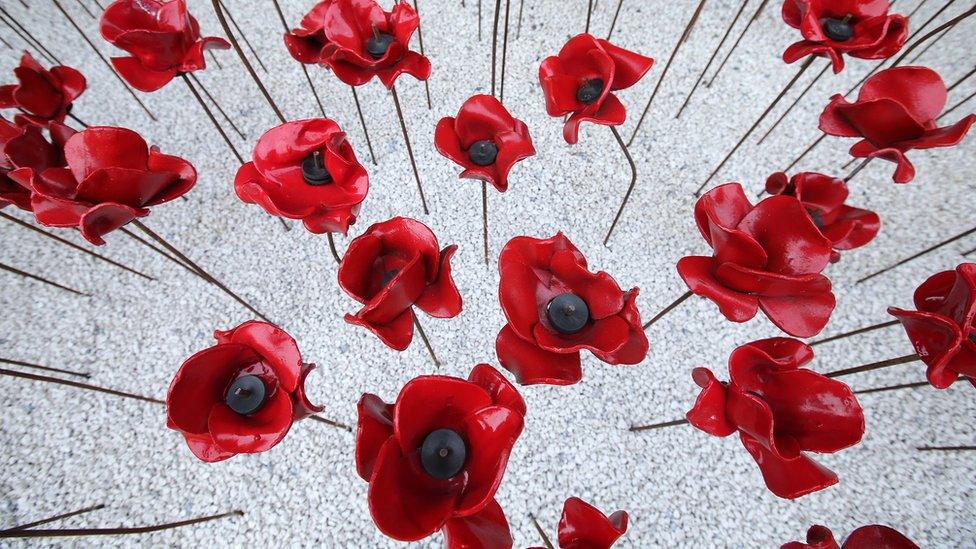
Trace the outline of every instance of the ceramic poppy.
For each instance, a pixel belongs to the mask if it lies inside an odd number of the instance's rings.
[[[505,245],[499,257],[499,300],[507,322],[496,338],[496,351],[502,366],[514,374],[521,385],[541,384],[567,385],[579,382],[582,377],[580,351],[586,349],[607,364],[637,364],[645,358],[649,346],[636,304],[638,287],[624,292],[607,272],[589,272],[584,256],[561,232],[548,239],[539,239],[523,236],[514,238]]]
[[[44,69],[26,50],[22,56],[19,66],[13,70],[18,83],[0,86],[0,108],[18,109],[21,113],[16,115],[14,119],[18,125],[32,124],[46,128],[53,121],[59,123],[63,122],[73,103],[86,90],[86,80],[80,72],[68,66],[54,66],[50,70]]]
[[[46,226],[78,228],[86,240],[97,245],[104,244],[103,236],[135,219],[149,214],[149,208],[178,198],[190,190],[196,183],[196,171],[190,163],[179,157],[162,154],[154,147],[150,149],[140,135],[128,129],[111,127],[93,127],[77,132],[63,125],[52,123],[51,132],[56,143],[63,143],[63,163],[16,169],[8,175],[22,185],[31,189],[31,207],[38,222]],[[5,148],[10,156],[11,143]]]
[[[835,305],[830,280],[820,273],[830,261],[833,245],[819,230],[801,202],[793,196],[772,196],[753,206],[738,183],[729,183],[717,187],[704,194],[696,203],[694,214],[700,233],[713,249],[713,256],[686,256],[677,262],[677,271],[693,293],[711,299],[727,319],[734,322],[748,322],[761,309],[776,326],[794,337],[810,337],[820,332],[827,323]]]
[[[332,120],[321,118],[288,122],[273,128],[261,136],[254,148],[252,162],[245,163],[237,172],[234,185],[238,197],[246,203],[256,203],[272,215],[301,220],[310,232],[318,234],[329,232],[346,233],[350,224],[355,223],[361,204],[368,192],[368,176],[338,125]]]
[[[458,315],[462,308],[462,300],[452,277],[450,260],[458,247],[454,244],[441,250],[435,234],[424,223],[408,218],[397,217],[373,225],[351,242],[339,266],[338,279],[340,287],[351,297],[364,305],[356,314],[345,314],[345,322],[364,327],[379,337],[384,344],[398,351],[406,349],[413,339],[414,305],[435,318],[451,318]]]
[[[204,69],[206,65],[204,52],[209,49],[230,49],[230,44],[221,37],[201,37],[199,23],[188,11],[184,0],[117,0],[105,9],[100,22],[100,31],[103,38],[115,46],[129,53],[130,57],[114,57],[110,60],[118,73],[133,87],[141,91],[150,92],[160,89],[180,74]]]
[[[571,497],[565,501],[563,510],[558,527],[558,544],[561,549],[609,549],[628,530],[628,514],[624,511],[617,511],[608,517],[596,508],[578,497]]]
[[[888,311],[901,322],[916,352],[927,367],[927,379],[934,388],[946,389],[962,375],[976,387],[976,263],[962,263],[953,270],[940,272],[930,277],[917,288],[914,294],[915,311],[908,311],[889,306]]]
[[[813,172],[800,172],[789,178],[784,172],[775,172],[766,181],[766,192],[772,195],[792,196],[798,199],[823,236],[830,240],[833,248],[831,262],[840,260],[840,252],[864,246],[874,239],[880,229],[880,218],[875,212],[853,207],[845,204],[848,194],[847,184],[841,179]]]
[[[498,100],[489,95],[475,95],[463,103],[456,117],[443,117],[436,126],[434,141],[437,149],[442,155],[452,160],[464,169],[459,177],[477,179],[491,183],[500,193],[508,189],[507,175],[515,163],[536,153],[526,123],[514,118]]]
[[[553,117],[570,116],[564,124],[563,135],[566,143],[577,144],[579,127],[582,122],[591,122],[602,125],[615,126],[623,124],[626,118],[626,109],[614,93],[635,85],[653,65],[652,59],[616,46],[607,41],[588,34],[580,34],[570,39],[557,55],[546,58],[540,66],[539,75],[548,114]]]
[[[330,68],[341,81],[352,86],[361,86],[377,76],[387,88],[392,88],[396,79],[403,73],[409,74],[420,80],[427,80],[431,72],[430,60],[409,48],[410,39],[420,24],[418,13],[406,2],[396,2],[392,10],[388,13],[374,0],[325,0],[316,4],[300,23],[300,27],[285,35],[285,43],[291,55],[301,63],[325,65]]]
[[[893,179],[897,183],[908,183],[915,177],[915,168],[904,154],[911,150],[954,146],[962,140],[976,121],[976,115],[970,114],[950,126],[938,127],[937,122],[948,98],[947,88],[938,73],[926,67],[902,66],[884,70],[869,78],[861,88],[857,100],[851,104],[840,94],[834,95],[820,116],[819,127],[828,135],[861,138],[849,151],[852,156],[859,158],[881,158],[897,164]]]
[[[853,531],[842,545],[838,545],[831,531],[824,526],[814,525],[809,528],[806,537],[806,542],[790,542],[782,545],[780,549],[918,549],[917,545],[899,532],[889,527],[881,525],[873,525],[863,526]]]
[[[792,63],[811,54],[831,59],[834,73],[840,73],[844,67],[843,54],[862,59],[885,59],[899,51],[906,42],[908,34],[908,19],[901,15],[889,15],[889,0],[785,0],[782,9],[783,20],[790,26],[800,30],[803,39],[789,46],[782,56],[785,62]]]
[[[311,404],[306,397],[304,385],[308,375],[315,365],[304,363],[295,340],[280,328],[266,322],[249,321],[231,330],[213,332],[218,343],[193,355],[180,366],[167,392],[167,427],[183,434],[191,453],[204,462],[218,462],[237,455],[265,452],[278,444],[286,435],[294,422],[319,412],[323,409]]]
[[[444,528],[449,548],[474,547],[512,547],[512,541],[507,522],[494,497],[503,476],[510,453],[523,428],[525,404],[517,390],[496,369],[481,363],[472,370],[467,380],[444,376],[420,376],[405,384],[393,404],[388,404],[374,394],[364,394],[359,402],[355,457],[357,473],[369,483],[368,504],[374,523],[387,536],[400,541],[418,541]]]
[[[810,346],[791,338],[770,338],[749,343],[736,348],[729,357],[730,382],[720,382],[708,368],[694,368],[693,379],[702,390],[694,406],[685,416],[692,425],[709,434],[722,437],[738,432],[742,443],[758,464],[768,489],[778,497],[792,499],[827,488],[838,482],[838,475],[809,458],[805,452],[833,453],[857,444],[864,433],[865,423],[861,408],[852,390],[842,382],[801,367],[811,361],[814,355]]]

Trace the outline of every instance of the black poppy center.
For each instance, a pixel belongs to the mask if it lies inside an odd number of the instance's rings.
[[[261,408],[265,400],[266,392],[266,388],[262,380],[258,377],[254,375],[246,375],[236,378],[228,389],[225,396],[225,403],[235,412],[242,415],[248,415],[252,414]]]
[[[429,475],[439,480],[446,480],[452,478],[460,472],[465,462],[466,456],[466,447],[464,441],[458,433],[449,429],[437,429],[426,436],[421,447],[420,456],[422,467]]]
[[[589,314],[588,307],[583,299],[573,293],[566,293],[555,296],[549,303],[547,307],[547,316],[554,329],[563,334],[571,334],[576,333],[583,329],[589,320]]]
[[[586,104],[591,104],[598,100],[602,93],[604,88],[604,81],[601,79],[586,80],[577,90],[576,97],[579,102]]]
[[[308,185],[317,186],[325,185],[332,182],[332,177],[324,165],[324,161],[321,152],[317,151],[305,158],[302,163],[302,174],[305,181]]]
[[[853,26],[850,22],[851,16],[848,15],[841,19],[833,18],[827,18],[822,21],[822,27],[825,35],[833,41],[842,42],[849,40],[853,37]]]
[[[819,211],[812,209],[808,209],[807,211],[813,222],[818,229],[823,230],[824,226],[822,217]]]
[[[373,36],[366,41],[366,52],[374,59],[379,59],[384,56],[395,39],[392,35],[380,32],[374,30]]]
[[[472,144],[468,151],[469,156],[472,162],[479,166],[486,166],[494,163],[498,152],[497,146],[490,140],[481,140]]]
[[[386,287],[399,272],[398,268],[385,273],[382,279],[381,283],[381,287]]]
[[[976,334],[970,334],[968,337],[969,341],[976,345]]]

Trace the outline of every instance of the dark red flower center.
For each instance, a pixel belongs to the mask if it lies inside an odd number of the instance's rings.
[[[380,287],[382,288],[388,285],[393,278],[399,273],[399,269],[394,269],[385,273],[381,281]]]
[[[976,345],[976,334],[970,334],[967,339],[975,345]]]
[[[385,55],[390,46],[395,40],[393,36],[389,34],[380,32],[374,24],[373,29],[373,35],[366,41],[366,52],[374,59],[380,59]]]
[[[258,376],[252,375],[246,375],[237,378],[232,382],[225,395],[225,403],[235,412],[242,415],[250,415],[257,411],[264,404],[266,393],[266,388],[263,382]]]
[[[547,305],[547,316],[550,323],[555,330],[563,334],[574,334],[583,329],[589,320],[588,306],[582,298],[572,293],[566,293],[555,296]]]
[[[850,22],[852,15],[848,14],[843,19],[831,18],[827,18],[822,21],[822,27],[825,35],[833,41],[842,42],[849,40],[853,37],[853,26]]]
[[[597,101],[602,94],[604,87],[604,81],[600,79],[585,80],[582,85],[577,90],[576,97],[579,102],[589,105]]]
[[[497,147],[492,140],[481,140],[472,144],[468,151],[469,157],[473,163],[479,166],[485,166],[493,164],[496,159],[498,151]]]
[[[458,474],[463,467],[466,459],[466,446],[460,435],[455,431],[448,429],[438,429],[427,435],[422,444],[420,454],[421,464],[426,473],[439,480],[447,480]]]
[[[319,151],[315,151],[313,154],[305,158],[302,163],[302,174],[306,183],[313,186],[318,186],[325,185],[332,182],[332,176],[325,167],[323,158]]]
[[[814,209],[808,209],[807,211],[813,222],[817,228],[821,230],[825,227],[820,212]]]

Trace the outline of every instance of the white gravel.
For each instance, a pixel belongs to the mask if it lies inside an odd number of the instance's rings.
[[[827,524],[840,539],[860,524],[887,523],[929,548],[976,544],[973,453],[918,453],[917,444],[973,444],[976,401],[966,383],[941,392],[928,388],[863,396],[868,429],[860,445],[820,460],[840,474],[840,485],[795,501],[781,501],[765,490],[757,467],[735,438],[718,439],[684,426],[634,435],[628,425],[680,418],[698,394],[689,371],[704,364],[725,378],[725,359],[736,344],[780,334],[762,315],[742,326],[726,322],[710,302],[691,299],[650,330],[651,353],[638,367],[610,367],[584,353],[584,380],[574,387],[526,387],[529,416],[497,496],[509,519],[517,548],[539,543],[528,513],[536,513],[553,536],[564,498],[577,495],[608,512],[625,508],[633,521],[620,547],[689,546],[772,547],[803,536],[809,524]],[[162,407],[67,388],[0,377],[0,528],[99,503],[107,509],[56,523],[55,527],[139,525],[242,508],[246,516],[142,537],[48,541],[60,545],[393,547],[373,526],[366,507],[366,484],[354,473],[354,436],[315,422],[302,422],[273,451],[210,465],[194,460],[178,434],[165,428]],[[779,1],[771,2],[712,88],[699,90],[682,119],[673,117],[739,4],[733,0],[711,1],[671,69],[633,149],[641,178],[608,249],[600,244],[629,180],[629,169],[608,128],[586,124],[576,147],[563,143],[560,120],[547,117],[537,76],[538,64],[584,27],[586,0],[526,2],[521,38],[514,38],[518,2],[514,0],[505,85],[506,103],[530,127],[538,154],[514,168],[509,193],[490,195],[492,252],[518,234],[546,237],[561,229],[583,250],[593,268],[610,272],[623,287],[639,286],[645,319],[685,291],[673,265],[683,254],[708,252],[692,221],[692,192],[796,70],[778,59],[797,34],[779,20]],[[143,98],[160,119],[152,124],[47,0],[29,0],[30,10],[11,0],[3,5],[62,59],[85,72],[91,86],[74,110],[86,122],[132,127],[167,152],[184,156],[197,166],[201,179],[188,198],[156,209],[146,222],[256,304],[296,337],[306,359],[320,364],[308,383],[313,400],[325,404],[327,415],[353,425],[359,396],[369,390],[391,401],[405,381],[434,370],[419,339],[403,354],[387,349],[372,334],[341,319],[359,306],[339,290],[325,239],[299,229],[288,232],[256,206],[243,205],[232,190],[235,161],[180,81]],[[91,372],[95,383],[161,398],[180,362],[213,342],[210,333],[252,318],[237,303],[117,233],[101,251],[160,278],[145,282],[4,222],[0,260],[90,292],[91,298],[77,297],[1,273],[0,356]],[[504,322],[497,300],[497,269],[481,263],[480,185],[456,179],[458,169],[432,146],[434,123],[489,86],[491,0],[483,3],[484,40],[476,39],[476,0],[425,0],[421,5],[435,109],[427,111],[422,84],[405,76],[398,84],[432,213],[423,216],[391,100],[376,80],[359,91],[380,165],[371,166],[348,88],[321,69],[311,70],[329,113],[345,128],[371,176],[371,191],[352,234],[394,215],[415,216],[431,226],[444,244],[459,243],[454,272],[466,306],[455,320],[423,320],[444,365],[439,372],[463,377],[476,362],[495,362],[494,338]],[[838,301],[827,335],[887,320],[887,305],[910,306],[914,287],[932,272],[953,268],[976,239],[962,240],[868,283],[854,285],[861,276],[972,226],[976,136],[957,148],[911,152],[919,174],[911,185],[891,184],[892,164],[875,161],[853,181],[851,203],[879,211],[885,224],[878,239],[829,268]],[[845,91],[875,63],[850,58],[844,74],[824,77],[764,146],[748,143],[714,182],[741,181],[751,193],[819,135],[816,119],[830,94]],[[631,116],[621,133],[628,136],[696,2],[625,2],[613,42],[658,59],[642,83],[619,94]],[[225,0],[270,69],[260,74],[289,118],[313,117],[317,111],[298,65],[287,55],[271,3]],[[223,69],[198,74],[248,135],[243,152],[276,120],[232,52],[219,52]],[[912,350],[900,329],[893,328],[819,347],[813,368],[826,371],[906,354]],[[921,59],[951,82],[972,68],[971,34],[976,22],[968,19]],[[850,140],[829,138],[799,167],[842,175]],[[855,389],[923,379],[923,368],[911,364],[849,378]],[[190,6],[208,34],[219,34],[209,1],[193,0]],[[592,31],[605,34],[617,3],[601,0],[593,16]],[[0,49],[0,81],[8,82],[20,51]],[[75,3],[61,1],[93,38],[98,26]],[[295,24],[311,1],[283,1],[289,21]],[[914,19],[916,26],[944,3],[931,1]],[[972,91],[974,80],[952,92],[951,104]],[[0,34],[19,49],[23,43],[5,27]],[[968,8],[961,3],[948,9],[939,22]],[[416,546],[439,547],[439,534]],[[106,55],[114,48],[95,38]],[[917,4],[902,0],[900,12]]]

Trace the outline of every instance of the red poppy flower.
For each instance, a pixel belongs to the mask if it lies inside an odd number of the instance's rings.
[[[316,365],[303,363],[296,341],[277,326],[259,321],[249,321],[229,331],[215,331],[216,345],[194,354],[181,365],[170,386],[167,395],[167,428],[180,431],[193,455],[205,462],[218,462],[237,455],[264,452],[278,444],[286,435],[294,422],[319,412],[323,409],[311,404],[306,397],[304,385],[308,374]]]
[[[31,207],[38,222],[46,226],[63,227],[77,227],[86,240],[97,245],[104,244],[103,236],[135,219],[149,214],[149,208],[178,198],[190,190],[196,183],[196,171],[190,163],[179,157],[162,154],[154,146],[151,150],[138,133],[127,129],[111,127],[92,127],[77,133],[65,126],[53,123],[50,128],[56,143],[63,143],[64,163],[16,170],[9,174],[12,178],[31,189]],[[9,142],[5,148],[9,155],[11,146]]]
[[[133,87],[144,92],[152,92],[163,87],[179,74],[201,70],[206,66],[204,52],[209,49],[230,49],[230,44],[221,37],[201,37],[198,21],[187,11],[185,0],[116,0],[106,9],[101,18],[100,29],[103,38],[117,47],[129,53],[131,57],[112,57],[111,62],[120,75]]]
[[[300,27],[285,35],[285,43],[292,56],[302,63],[327,65],[343,83],[355,86],[365,84],[375,76],[388,88],[392,88],[396,79],[404,72],[422,80],[428,79],[431,71],[430,60],[409,48],[410,39],[420,24],[418,13],[406,2],[397,2],[391,11],[387,12],[374,0],[326,0],[320,2],[302,19]]]
[[[272,215],[302,220],[306,228],[313,233],[337,232],[346,233],[350,224],[354,223],[368,191],[368,174],[357,160],[353,149],[336,123],[328,119],[320,118],[288,122],[271,129],[261,136],[254,148],[252,162],[245,163],[238,171],[235,180],[235,189],[239,198],[246,203],[256,203]]]
[[[917,545],[899,532],[889,527],[881,525],[873,525],[863,526],[853,531],[842,545],[838,545],[831,531],[824,526],[814,525],[809,528],[806,537],[806,543],[793,541],[782,545],[780,549],[918,549]]]
[[[677,262],[677,271],[692,292],[715,302],[724,316],[735,323],[749,321],[761,309],[774,324],[788,334],[798,337],[810,337],[820,332],[826,324],[835,305],[830,280],[820,273],[830,261],[832,243],[822,235],[800,201],[791,196],[772,196],[753,206],[738,183],[729,183],[715,188],[703,195],[696,204],[694,216],[701,234],[714,250],[713,256],[687,256]]]
[[[900,321],[918,355],[927,366],[927,378],[930,384],[939,389],[945,389],[952,385],[960,375],[965,377],[976,387],[976,263],[962,263],[953,270],[940,272],[930,277],[917,288],[914,294],[915,311],[907,311],[891,306],[887,311]]]
[[[833,453],[856,444],[861,440],[865,426],[863,413],[852,390],[842,382],[801,367],[813,359],[813,350],[807,345],[792,338],[770,338],[742,345],[733,351],[729,358],[730,383],[719,382],[709,369],[695,368],[692,379],[703,389],[686,417],[693,426],[712,435],[723,437],[738,432],[741,440],[760,468],[768,489],[778,497],[792,499],[826,488],[838,482],[836,474],[809,458],[804,452]]]
[[[358,474],[369,483],[368,502],[372,517],[379,530],[389,537],[403,541],[418,541],[444,527],[449,548],[472,547],[512,547],[508,524],[493,497],[502,479],[510,452],[522,430],[526,406],[518,391],[498,371],[486,364],[478,364],[466,380],[444,376],[420,376],[408,382],[391,405],[374,394],[364,394],[359,402],[359,419],[356,438],[356,466]]]
[[[414,304],[433,318],[451,318],[458,315],[462,308],[462,299],[452,278],[450,261],[457,248],[455,244],[440,250],[437,238],[427,226],[420,222],[409,218],[396,217],[373,225],[351,242],[339,266],[338,277],[340,287],[354,299],[364,305],[355,315],[346,314],[345,319],[348,323],[365,327],[379,337],[384,344],[398,351],[405,350],[413,339]]]
[[[456,117],[445,117],[440,120],[435,131],[435,146],[442,155],[454,161],[464,169],[459,177],[478,179],[491,183],[500,193],[508,189],[507,175],[515,163],[536,153],[526,123],[514,118],[498,100],[488,95],[475,95],[465,101]]]
[[[580,124],[586,121],[614,127],[623,124],[626,118],[626,109],[612,91],[623,90],[636,84],[653,65],[652,59],[616,46],[607,41],[588,34],[581,34],[572,38],[563,46],[558,55],[546,58],[540,66],[539,75],[548,114],[555,117],[570,115],[564,124],[563,133],[565,141],[570,144],[577,143]]]
[[[608,272],[589,272],[584,256],[561,232],[546,240],[522,236],[514,238],[505,245],[499,257],[499,301],[508,322],[496,337],[496,349],[501,365],[514,374],[520,384],[541,384],[567,385],[579,382],[582,377],[580,351],[586,349],[607,364],[637,364],[645,358],[649,346],[636,304],[638,287],[624,293]]]
[[[792,63],[808,55],[814,55],[830,58],[835,73],[841,72],[844,67],[843,53],[861,59],[885,59],[899,51],[905,43],[908,33],[908,19],[901,15],[888,15],[889,0],[785,0],[782,9],[783,20],[792,27],[800,30],[804,39],[789,46],[782,56],[785,62]]]
[[[955,146],[962,140],[976,121],[976,115],[970,114],[951,126],[937,127],[937,120],[947,101],[947,89],[939,74],[929,68],[909,66],[886,69],[869,78],[861,88],[856,102],[850,103],[840,94],[834,95],[820,117],[819,126],[822,131],[833,136],[863,138],[850,148],[850,155],[859,158],[879,157],[897,164],[893,179],[896,183],[908,183],[915,177],[915,168],[905,155],[908,150]]]
[[[558,527],[558,544],[561,549],[608,549],[628,530],[628,514],[624,511],[617,511],[608,517],[596,508],[577,497],[571,497],[565,501],[563,510]]]
[[[63,165],[63,159],[60,148],[48,142],[37,127],[16,125],[0,116],[0,209],[12,204],[23,210],[31,211],[29,186],[21,184],[11,176],[11,172],[20,168],[43,168],[53,165]]]
[[[880,217],[871,211],[845,205],[848,194],[847,184],[841,179],[813,172],[800,172],[789,179],[784,172],[776,172],[766,180],[766,192],[772,195],[792,196],[798,199],[823,236],[830,240],[833,248],[831,262],[840,260],[840,251],[846,251],[866,245],[875,237],[880,229]]]
[[[13,70],[19,84],[0,86],[0,108],[18,108],[22,113],[15,116],[14,120],[19,126],[28,123],[46,128],[52,121],[62,123],[74,102],[86,89],[86,80],[80,72],[68,66],[56,66],[47,71],[26,50],[21,57],[20,65]]]

